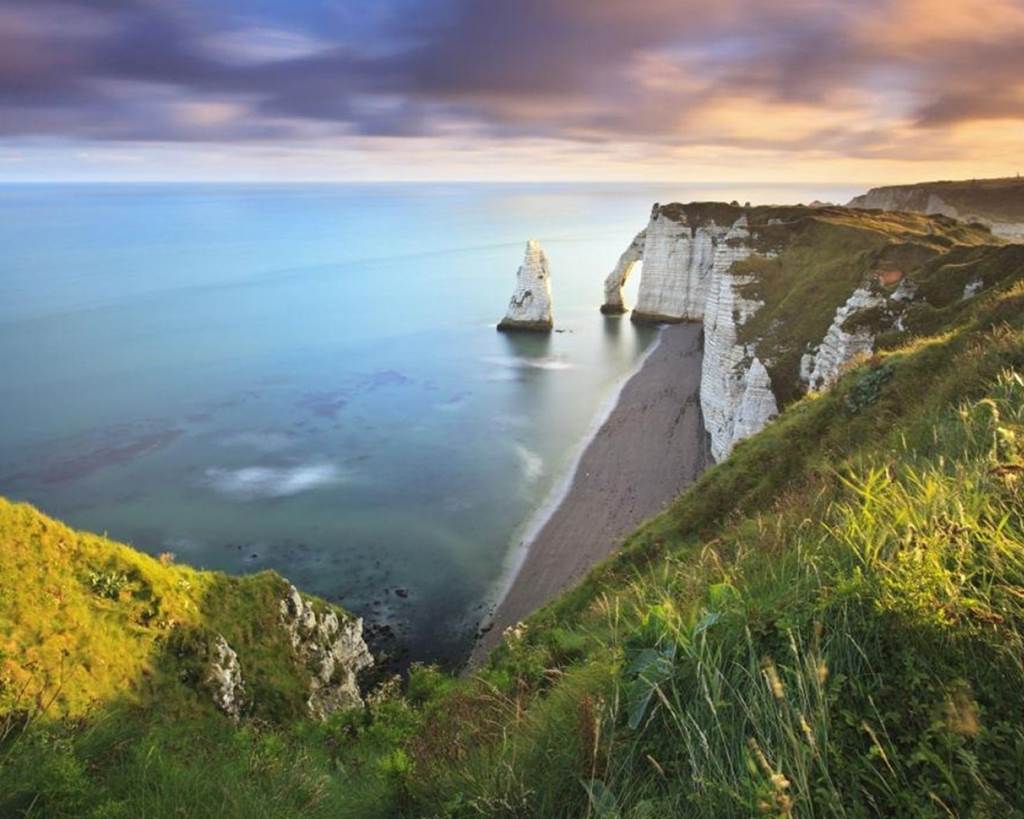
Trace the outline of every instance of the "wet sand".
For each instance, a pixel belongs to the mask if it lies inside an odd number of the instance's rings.
[[[505,628],[518,622],[581,579],[593,565],[609,556],[639,524],[658,513],[703,471],[710,461],[699,401],[702,349],[702,326],[696,322],[665,326],[655,349],[624,386],[614,409],[583,452],[568,492],[529,545],[521,565],[507,593],[494,610],[490,628],[474,646],[469,666],[476,666],[499,641]]]

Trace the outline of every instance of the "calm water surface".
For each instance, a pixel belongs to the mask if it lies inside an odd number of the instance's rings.
[[[30,502],[75,526],[107,533],[151,553],[174,552],[179,561],[237,573],[273,567],[301,586],[395,629],[408,659],[458,661],[525,523],[566,469],[598,410],[653,340],[653,332],[598,314],[603,278],[658,200],[708,198],[782,202],[853,195],[854,190],[661,188],[653,186],[412,185],[338,186],[0,186],[0,351],[4,369],[0,419],[0,494]],[[557,332],[546,338],[499,335],[492,327],[504,311],[526,240],[540,238],[551,260]]]

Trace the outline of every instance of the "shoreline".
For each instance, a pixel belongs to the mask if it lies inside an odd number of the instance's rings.
[[[522,527],[519,542],[510,552],[497,585],[498,591],[488,603],[492,617],[505,600],[521,571],[531,546],[571,492],[580,463],[589,448],[618,405],[622,394],[628,384],[643,368],[648,360],[661,344],[661,332],[639,358],[629,372],[623,376],[610,393],[601,403],[600,407],[574,451],[567,466],[540,504],[530,515]]]
[[[611,555],[629,533],[660,511],[711,464],[699,403],[703,327],[698,322],[663,326],[658,337],[617,390],[602,405],[569,468],[525,526],[520,544],[513,550],[494,599],[492,612],[473,646],[467,668],[478,666],[498,643],[505,628],[520,621],[581,579],[593,565]]]

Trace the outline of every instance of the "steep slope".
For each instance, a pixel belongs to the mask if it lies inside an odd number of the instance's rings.
[[[988,226],[997,237],[1018,242],[1024,241],[1024,179],[1008,178],[962,181],[946,181],[874,188],[850,201],[847,207],[896,211],[914,211],[929,214],[940,214],[968,222],[976,222]]]

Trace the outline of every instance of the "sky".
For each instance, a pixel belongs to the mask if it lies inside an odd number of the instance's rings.
[[[1024,0],[550,0],[0,0],[0,180],[596,180],[885,183],[1016,174],[1024,165]]]

